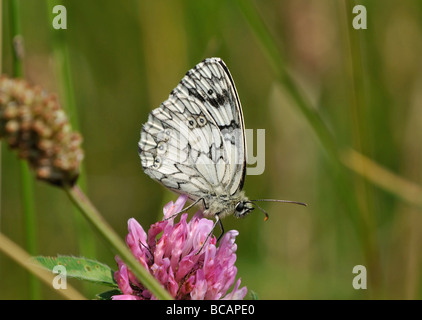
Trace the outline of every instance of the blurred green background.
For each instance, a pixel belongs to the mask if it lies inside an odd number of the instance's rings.
[[[127,234],[127,219],[134,216],[145,228],[161,218],[162,205],[177,198],[143,173],[137,151],[140,130],[150,111],[159,106],[188,70],[206,57],[220,56],[230,69],[240,95],[247,129],[266,129],[265,173],[258,176],[246,176],[245,191],[250,198],[271,198],[304,201],[308,207],[268,203],[261,204],[271,215],[266,223],[258,210],[241,221],[229,216],[223,221],[226,230],[239,229],[237,257],[238,275],[249,290],[255,291],[259,299],[422,299],[422,256],[421,207],[366,180],[342,164],[340,154],[344,147],[351,147],[405,180],[420,185],[422,181],[422,2],[418,0],[340,1],[336,0],[206,1],[75,0],[50,2],[64,4],[67,10],[67,30],[53,31],[47,1],[20,1],[19,13],[25,46],[24,71],[28,80],[58,94],[66,107],[59,70],[61,64],[55,51],[62,44],[68,50],[76,111],[69,115],[78,119],[85,154],[83,179],[90,199],[122,238]],[[114,256],[88,226],[81,229],[75,211],[65,193],[59,189],[38,181],[34,183],[37,251],[39,255],[82,255],[99,260],[115,268]],[[0,231],[22,246],[26,246],[19,161],[3,142],[1,156],[1,198]],[[32,297],[28,273],[5,255],[0,254],[0,299],[27,299]],[[12,75],[12,55],[10,31],[10,0],[3,0],[2,25],[2,73]],[[365,4],[367,11],[367,30],[354,30],[352,26],[354,4]],[[367,269],[367,290],[355,290],[352,285],[354,265],[364,265]],[[89,298],[105,288],[68,281]],[[62,298],[48,286],[41,285],[41,299],[57,299]]]

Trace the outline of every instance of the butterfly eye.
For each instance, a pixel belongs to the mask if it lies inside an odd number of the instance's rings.
[[[244,204],[243,202],[239,202],[236,206],[235,210],[239,212],[242,212],[244,208]]]
[[[194,118],[192,117],[189,117],[187,120],[188,126],[191,130],[192,129],[196,127],[196,122]]]
[[[212,95],[214,93],[212,89],[209,89],[208,92],[209,95]]]
[[[197,119],[197,122],[198,126],[202,127],[203,126],[207,123],[207,121],[205,117],[201,115],[201,117],[200,115]]]

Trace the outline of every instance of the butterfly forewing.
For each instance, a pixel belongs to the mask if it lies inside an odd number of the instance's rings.
[[[242,111],[235,86],[230,74],[223,61],[218,58],[209,58],[200,63],[188,72],[178,85],[171,93],[168,99],[150,113],[147,123],[143,126],[139,146],[140,158],[145,172],[151,177],[175,192],[187,194],[191,200],[202,198],[207,194],[218,194],[223,192],[230,195],[242,189],[245,172],[245,148],[244,127]]]

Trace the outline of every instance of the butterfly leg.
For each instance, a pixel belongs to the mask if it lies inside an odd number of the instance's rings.
[[[218,223],[220,227],[221,232],[218,238],[217,237],[217,242],[221,239],[224,233],[224,228],[221,220],[217,214],[216,216],[216,224],[218,221]]]
[[[199,198],[187,207],[178,212],[174,214],[169,217],[168,217],[163,220],[168,220],[172,219],[176,217],[183,212],[187,211],[188,210],[194,206],[202,200],[204,203],[205,206],[205,199],[203,198]]]
[[[206,238],[202,244],[199,250],[195,255],[198,255],[202,250],[204,246],[210,237],[212,235],[215,228],[218,223],[219,225],[221,230],[221,234],[219,236],[217,240],[218,241],[220,240],[224,233],[224,228],[220,218],[219,217],[219,213],[215,214],[215,216],[216,220],[211,230],[208,234]]]

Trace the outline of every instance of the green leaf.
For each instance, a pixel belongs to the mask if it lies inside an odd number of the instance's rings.
[[[121,291],[117,289],[113,289],[96,295],[99,300],[111,300],[111,297],[115,295],[121,295],[122,293]]]
[[[58,274],[61,271],[57,271],[57,266],[64,266],[66,271],[66,276],[96,283],[99,283],[117,288],[117,284],[113,277],[114,271],[106,265],[97,261],[81,257],[63,256],[52,257],[46,256],[37,256],[32,258],[36,262],[48,270]]]
[[[251,300],[259,300],[258,295],[255,291],[251,290],[248,290],[249,297],[247,297]]]

